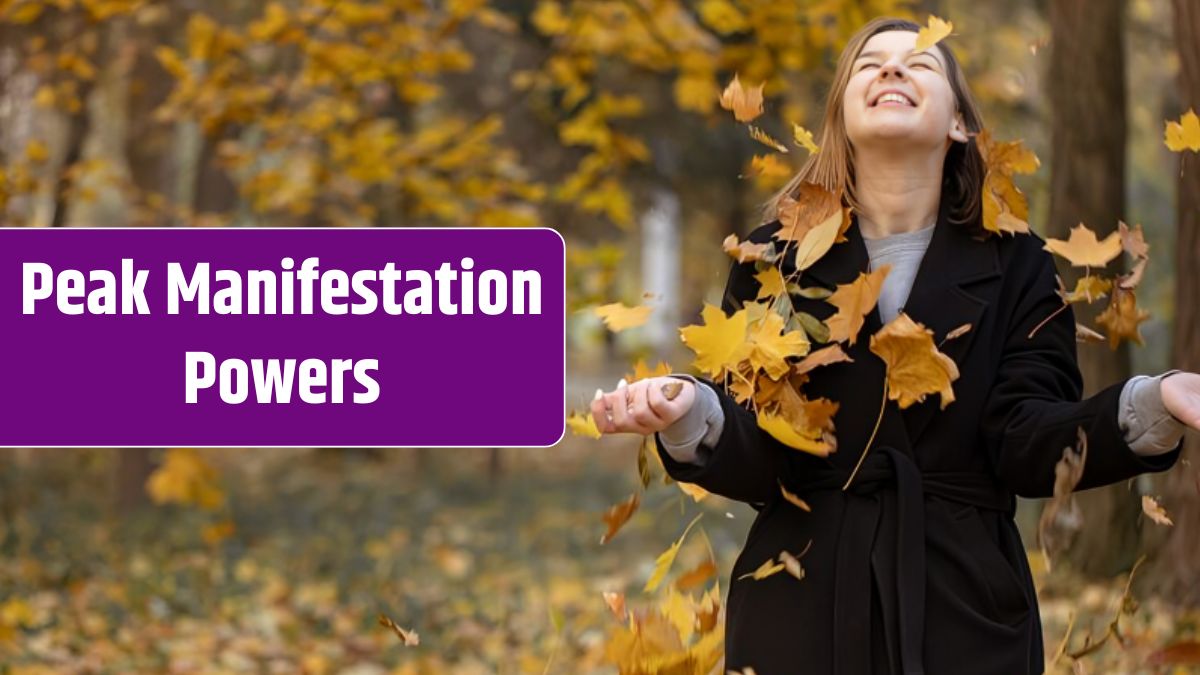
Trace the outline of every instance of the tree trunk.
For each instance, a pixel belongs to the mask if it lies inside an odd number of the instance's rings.
[[[1156,489],[1161,492],[1162,502],[1176,524],[1169,528],[1156,527],[1147,531],[1146,543],[1151,555],[1149,571],[1143,577],[1152,588],[1184,606],[1194,606],[1200,602],[1200,589],[1195,582],[1200,574],[1200,518],[1200,475],[1198,471],[1200,436],[1189,431],[1180,463],[1168,473],[1155,479]],[[1195,153],[1185,151],[1180,156],[1177,205],[1178,218],[1176,243],[1175,310],[1171,366],[1192,372],[1200,372],[1200,278],[1191,272],[1200,256],[1200,161]],[[1180,113],[1189,109],[1200,110],[1200,7],[1192,0],[1174,0],[1176,42],[1180,60]]]
[[[1048,94],[1052,111],[1051,198],[1046,235],[1066,239],[1071,227],[1082,222],[1102,236],[1114,230],[1125,209],[1126,86],[1122,22],[1125,3],[1121,0],[1053,0],[1050,4],[1052,43]],[[1128,567],[1135,560],[1140,508],[1137,496],[1123,483],[1078,494],[1086,522],[1066,557],[1086,574],[1109,577]],[[1084,377],[1085,397],[1130,375],[1130,356],[1126,342],[1114,351],[1103,345],[1079,345],[1079,364]],[[1105,304],[1102,300],[1091,307],[1075,305],[1078,321],[1095,327],[1095,317]],[[1060,273],[1068,288],[1072,288],[1079,274],[1059,260]],[[1121,263],[1120,259],[1111,264],[1109,272]]]

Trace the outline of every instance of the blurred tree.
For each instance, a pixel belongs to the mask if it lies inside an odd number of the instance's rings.
[[[1052,37],[1047,93],[1050,102],[1052,131],[1050,212],[1044,234],[1065,240],[1071,227],[1082,221],[1102,236],[1115,230],[1118,220],[1126,217],[1125,183],[1126,89],[1122,0],[1052,0],[1049,9]],[[1066,556],[1084,573],[1109,577],[1130,566],[1136,557],[1141,504],[1125,483],[1087,491],[1078,495],[1086,523]],[[1100,345],[1080,345],[1078,354],[1086,396],[1131,375],[1128,343],[1122,342],[1115,351]],[[1076,305],[1077,320],[1092,326],[1099,308]],[[1081,271],[1060,262],[1060,273],[1067,287],[1072,289]],[[1112,264],[1116,270],[1123,261],[1119,259]]]
[[[1200,602],[1200,587],[1195,583],[1200,574],[1200,482],[1196,459],[1200,441],[1195,433],[1190,433],[1185,440],[1184,460],[1172,471],[1155,479],[1162,492],[1162,503],[1166,505],[1175,523],[1172,528],[1157,528],[1147,531],[1147,544],[1155,554],[1151,561],[1151,573],[1146,576],[1147,583],[1181,605],[1194,606]],[[1200,257],[1200,168],[1196,153],[1185,151],[1179,155],[1177,210],[1176,270],[1193,270]],[[1200,274],[1180,273],[1175,276],[1175,315],[1171,366],[1193,372],[1200,372]],[[1189,109],[1200,111],[1200,6],[1193,0],[1173,0],[1175,34],[1180,63],[1179,82],[1180,113]]]

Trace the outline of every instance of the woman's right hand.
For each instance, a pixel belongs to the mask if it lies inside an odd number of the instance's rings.
[[[626,385],[623,379],[614,391],[606,392],[598,389],[590,407],[598,430],[602,433],[626,432],[647,435],[664,429],[682,417],[690,410],[696,399],[695,385],[689,380],[667,376],[645,378]],[[663,390],[664,385],[683,385],[675,397],[669,400]]]

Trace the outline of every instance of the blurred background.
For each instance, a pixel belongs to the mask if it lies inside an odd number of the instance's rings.
[[[585,411],[593,393],[642,368],[691,371],[676,329],[698,321],[703,302],[718,304],[731,261],[720,242],[758,226],[758,206],[803,162],[806,150],[775,151],[754,140],[718,101],[731,79],[764,86],[765,114],[754,123],[776,138],[791,138],[793,123],[817,131],[834,63],[846,39],[868,19],[885,13],[924,22],[931,13],[955,23],[947,43],[962,60],[988,127],[1000,140],[1021,140],[1042,159],[1038,172],[1015,179],[1030,201],[1030,223],[1042,236],[1063,238],[1079,221],[1105,235],[1123,221],[1142,224],[1152,249],[1139,303],[1153,313],[1141,327],[1145,346],[1079,345],[1089,393],[1132,374],[1200,368],[1200,176],[1194,151],[1173,152],[1164,145],[1164,126],[1200,104],[1200,6],[1191,0],[283,0],[0,0],[0,222],[19,227],[409,227],[413,226],[554,227],[568,241],[568,411]],[[709,672],[689,626],[653,635],[631,632],[612,592],[643,616],[678,617],[677,595],[642,591],[666,549],[677,573],[717,562],[707,581],[723,599],[729,572],[754,513],[746,504],[686,493],[667,481],[636,435],[598,439],[570,432],[555,448],[254,448],[0,449],[0,673],[524,673]],[[1050,672],[1191,672],[1200,661],[1200,486],[1194,437],[1172,472],[1078,495],[1061,552],[1049,559],[1034,543],[1041,502],[1022,503],[1020,519],[1037,577]],[[658,307],[644,326],[614,334],[593,311],[604,303],[639,304],[649,292]],[[1141,495],[1155,495],[1175,524],[1156,525],[1143,514]],[[652,654],[683,654],[666,670],[647,665]],[[601,545],[611,507],[624,527]],[[379,625],[381,614],[420,637]],[[684,624],[702,614],[689,599]],[[619,506],[639,494],[636,511]]]

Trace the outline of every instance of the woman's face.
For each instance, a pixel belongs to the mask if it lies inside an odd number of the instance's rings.
[[[939,49],[932,47],[922,52],[912,52],[918,34],[910,31],[893,30],[879,33],[870,38],[853,64],[843,99],[843,112],[848,140],[856,148],[879,146],[929,147],[947,149],[951,141],[966,142],[965,128],[956,112],[955,97],[947,76],[948,71]]]

